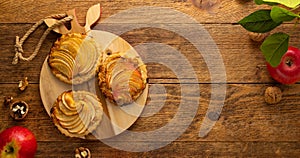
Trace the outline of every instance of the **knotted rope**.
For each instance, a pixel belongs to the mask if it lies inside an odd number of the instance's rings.
[[[23,48],[23,44],[30,35],[44,22],[44,19],[41,20],[34,24],[26,33],[20,40],[20,36],[16,36],[15,51],[15,55],[13,59],[12,64],[16,64],[20,61],[18,60],[29,61],[30,61],[35,58],[43,43],[49,33],[55,28],[73,19],[73,16],[67,16],[67,14],[55,14],[57,15],[53,15],[45,17],[45,19],[51,18],[58,19],[55,24],[54,24],[48,28],[47,29],[43,34],[40,39],[37,45],[32,54],[28,57],[24,57],[23,55],[24,51]]]

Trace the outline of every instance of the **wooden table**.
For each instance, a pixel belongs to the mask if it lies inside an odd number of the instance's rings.
[[[217,2],[217,6],[211,10],[195,8],[188,0],[147,0],[141,1],[137,0],[119,1],[106,0],[100,1],[103,9],[101,21],[121,11],[141,6],[168,7],[184,13],[198,21],[210,34],[220,50],[226,70],[227,82],[223,83],[211,83],[210,76],[206,63],[201,55],[188,40],[171,31],[149,27],[132,30],[120,35],[133,46],[149,42],[155,42],[169,45],[182,53],[194,68],[199,82],[195,83],[186,82],[185,84],[199,84],[201,97],[189,99],[199,99],[199,105],[189,105],[198,107],[198,111],[191,124],[181,136],[166,146],[152,151],[144,152],[131,152],[119,150],[109,146],[98,140],[85,140],[65,137],[57,130],[44,109],[39,93],[39,77],[42,64],[53,43],[60,36],[52,31],[48,36],[37,57],[32,62],[21,62],[17,65],[12,65],[11,62],[14,55],[14,44],[16,35],[22,36],[34,23],[48,15],[62,13],[73,8],[77,8],[77,15],[80,23],[85,24],[85,13],[89,7],[100,2],[95,0],[83,1],[62,1],[48,0],[26,1],[1,0],[0,5],[0,50],[1,54],[0,61],[0,96],[12,96],[17,100],[23,100],[30,104],[30,110],[25,120],[21,121],[14,121],[8,114],[8,109],[0,105],[0,130],[16,125],[28,127],[35,134],[38,141],[38,149],[36,157],[73,157],[74,149],[81,146],[90,148],[93,157],[240,157],[300,157],[300,85],[296,84],[287,86],[276,83],[269,75],[266,69],[264,58],[258,48],[259,44],[250,40],[245,30],[240,26],[234,24],[239,20],[251,12],[264,6],[255,6],[252,1],[232,0],[224,0]],[[142,132],[155,130],[167,124],[176,114],[180,101],[181,94],[179,81],[174,73],[165,66],[155,63],[147,63],[149,74],[149,81],[150,87],[159,84],[165,87],[167,95],[163,108],[154,116],[139,118],[128,130]],[[215,84],[225,84],[227,88],[225,105],[218,121],[206,137],[198,137],[199,130],[209,104],[211,96],[211,87]],[[278,85],[283,90],[283,98],[281,102],[275,105],[267,105],[264,101],[264,90],[271,85]],[[44,24],[31,37],[24,46],[26,52],[33,50],[41,35],[47,28]],[[26,92],[19,92],[17,88],[19,80],[27,76],[30,84]],[[300,32],[296,29],[290,44],[300,48]],[[285,24],[276,30],[288,32],[293,28],[293,24]],[[128,139],[124,144],[148,143]],[[157,93],[155,103],[163,102],[162,98]],[[180,65],[180,59],[170,58],[176,62]],[[159,17],[159,13],[148,13]],[[188,30],[190,25],[185,24]]]

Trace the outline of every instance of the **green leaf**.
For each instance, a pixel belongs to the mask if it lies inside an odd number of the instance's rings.
[[[272,6],[271,14],[270,12],[271,18],[274,20],[272,21],[279,22],[287,21],[291,21],[295,18],[300,16],[292,12],[280,7],[274,6],[273,8]]]
[[[273,34],[265,39],[260,48],[262,52],[265,57],[267,62],[269,62],[272,67],[275,67],[279,65],[281,61],[282,56],[287,52],[288,48],[289,38],[290,38],[288,34],[282,33],[278,32],[280,33],[277,33]]]
[[[254,2],[258,5],[266,4],[272,6],[278,4],[276,3],[265,2],[262,0],[254,0]]]
[[[265,2],[269,2],[278,3],[286,6],[290,8],[295,8],[300,4],[300,0],[262,0]]]
[[[270,14],[271,10],[259,10],[252,13],[238,22],[241,25],[247,30],[253,32],[263,33],[268,32],[272,30],[282,23],[280,22],[274,22],[271,17]]]

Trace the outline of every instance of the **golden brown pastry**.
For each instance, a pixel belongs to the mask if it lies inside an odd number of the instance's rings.
[[[78,33],[71,33],[67,34],[61,36],[54,44],[51,50],[48,60],[48,64],[52,72],[57,78],[66,83],[71,84],[79,84],[88,80],[95,76],[96,70],[100,55],[100,50],[94,39],[86,35]]]
[[[59,130],[59,131],[67,136],[72,137],[77,137],[81,138],[94,131],[100,123],[102,119],[103,114],[103,110],[102,105],[96,95],[88,92],[82,91],[65,91],[58,97],[51,110],[51,116],[53,121],[55,125]]]
[[[146,66],[139,57],[135,56],[136,57],[129,57],[125,55],[118,54],[114,54],[107,57],[99,68],[98,78],[99,80],[99,85],[102,92],[109,100],[116,103],[121,106],[122,105],[129,104],[136,100],[144,90],[146,86],[147,73]]]

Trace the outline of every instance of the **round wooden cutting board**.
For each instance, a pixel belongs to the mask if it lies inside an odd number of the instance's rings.
[[[123,106],[117,106],[112,103],[102,95],[99,89],[98,82],[96,77],[82,84],[78,85],[70,85],[63,82],[56,78],[52,73],[49,67],[46,59],[42,67],[40,75],[40,81],[39,85],[41,98],[44,106],[49,116],[53,104],[59,95],[65,91],[70,90],[82,90],[90,92],[96,94],[102,103],[105,114],[100,124],[94,132],[92,133],[95,138],[99,139],[103,139],[112,137],[121,133],[127,129],[135,122],[142,112],[147,100],[148,92],[148,84],[141,95],[134,103]],[[93,37],[101,49],[103,53],[104,59],[106,56],[105,52],[109,51],[113,53],[126,52],[126,56],[139,56],[132,46],[123,39],[111,33],[97,30],[92,30],[87,34]]]

